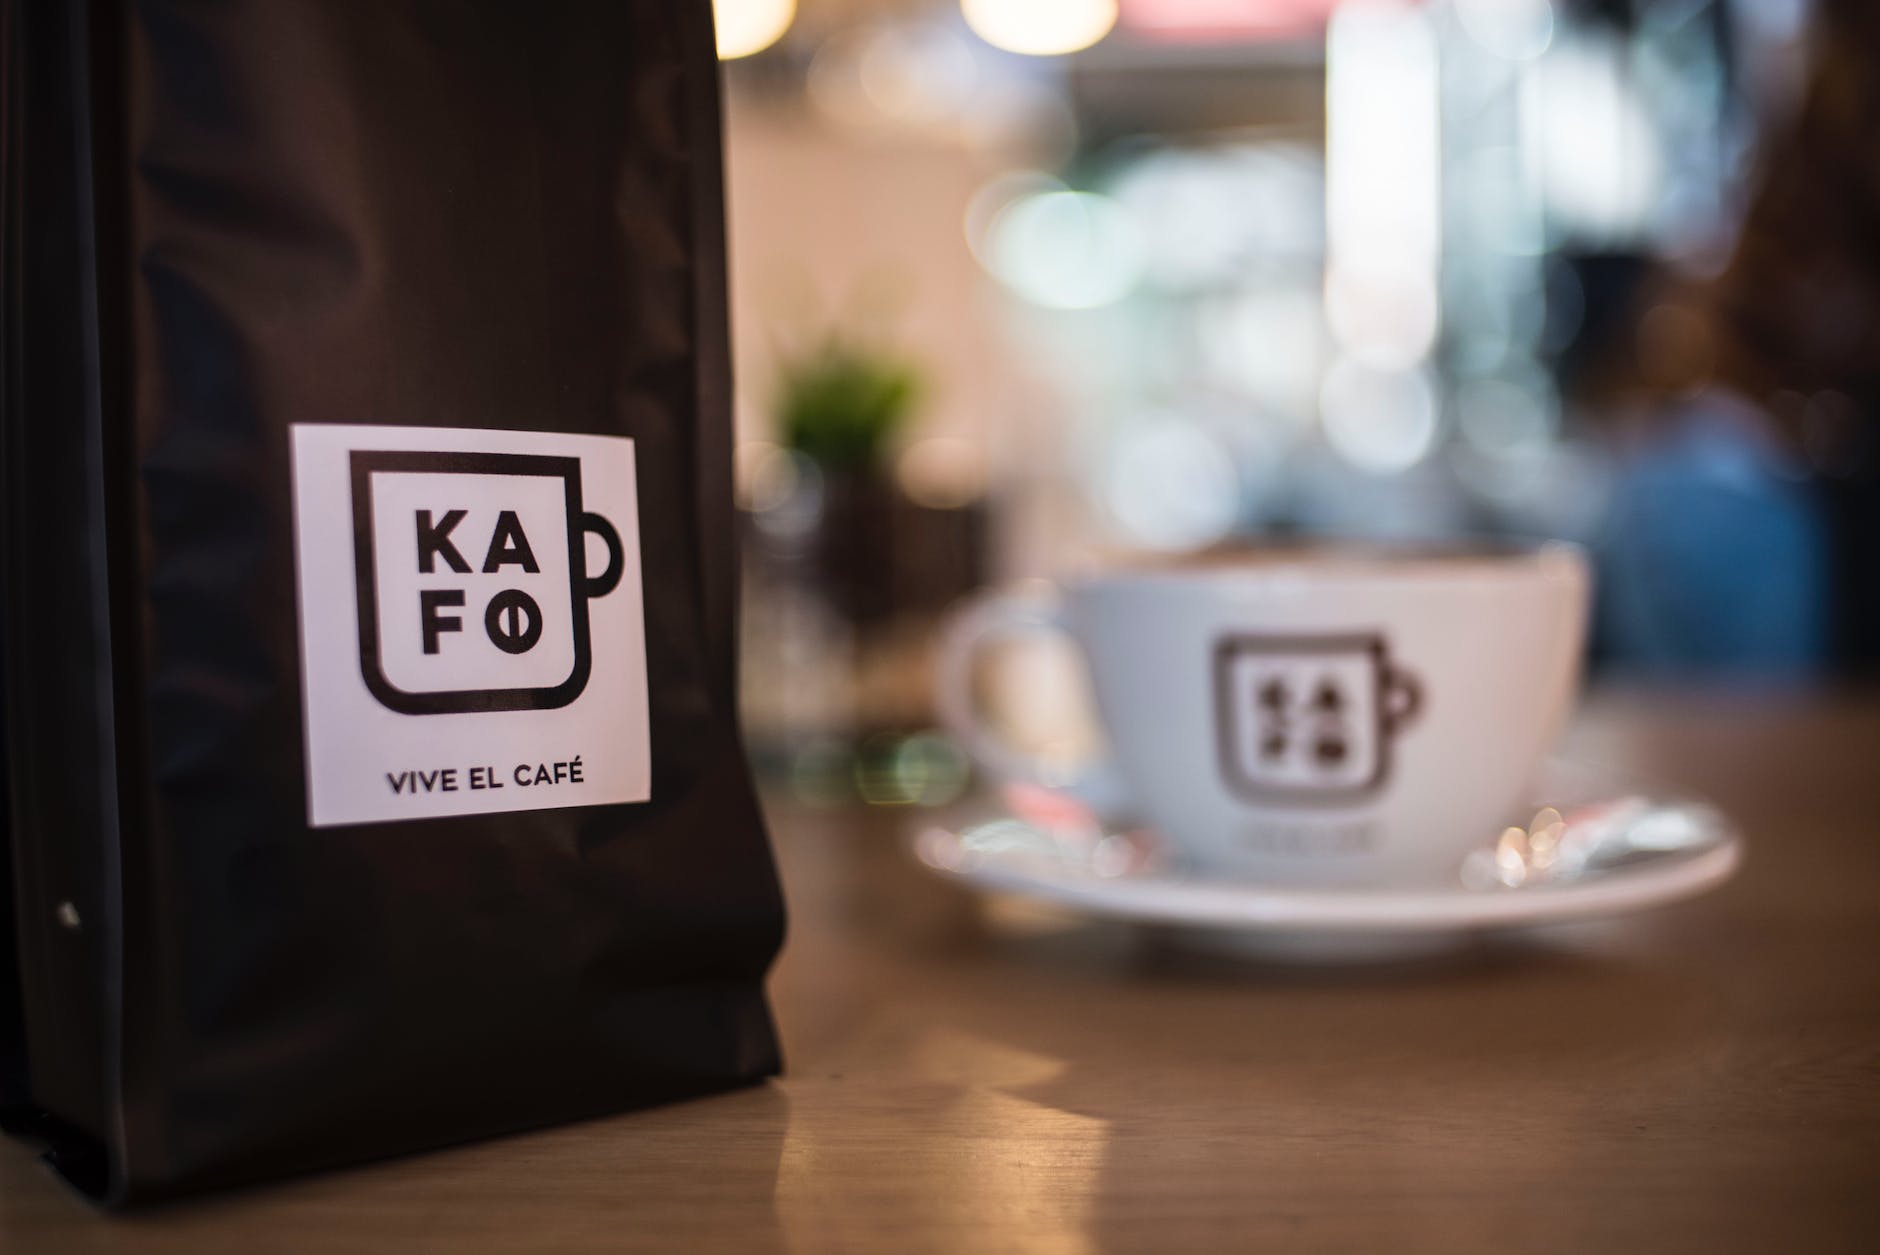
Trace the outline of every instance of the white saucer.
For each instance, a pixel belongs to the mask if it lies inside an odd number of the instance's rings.
[[[931,870],[978,890],[1026,897],[1092,915],[1238,937],[1235,947],[1294,957],[1373,958],[1441,948],[1480,932],[1597,917],[1653,907],[1704,892],[1729,878],[1742,858],[1742,840],[1724,816],[1705,804],[1624,783],[1605,773],[1555,765],[1534,795],[1526,826],[1486,835],[1482,848],[1465,859],[1450,884],[1403,890],[1302,888],[1204,878],[1184,873],[1165,857],[1153,832],[1102,825],[1074,807],[1039,793],[1008,790],[1005,799],[927,823],[915,831],[915,854]]]

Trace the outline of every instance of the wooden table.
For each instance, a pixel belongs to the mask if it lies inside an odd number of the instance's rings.
[[[1573,756],[1639,769],[1706,792],[1739,817],[1754,841],[1746,871],[1714,896],[1622,921],[1559,928],[1407,971],[1298,971],[1182,956],[1125,928],[982,904],[914,869],[898,844],[896,815],[778,809],[774,819],[795,921],[775,986],[792,1072],[772,1086],[112,1220],[92,1215],[15,1145],[0,1151],[0,1252],[330,1252],[617,1249],[767,1251],[1316,1249],[1773,1251],[1880,1250],[1880,698],[1636,695],[1598,698],[1570,738]]]

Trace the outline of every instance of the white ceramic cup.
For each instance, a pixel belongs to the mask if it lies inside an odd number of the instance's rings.
[[[1415,888],[1454,881],[1462,858],[1508,824],[1569,711],[1576,688],[1591,586],[1585,556],[1572,545],[1417,554],[1329,547],[1253,554],[1203,563],[1115,571],[1074,580],[1061,590],[1042,585],[980,596],[956,613],[940,644],[937,698],[942,720],[982,768],[1004,781],[1042,784],[1079,798],[1107,817],[1145,821],[1196,872],[1272,883]],[[974,695],[974,661],[996,639],[1034,632],[1068,633],[1088,663],[1109,753],[1068,771],[1017,752],[983,717]]]

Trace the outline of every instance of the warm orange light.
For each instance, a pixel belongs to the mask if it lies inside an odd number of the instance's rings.
[[[1006,51],[1035,56],[1065,55],[1090,47],[1109,34],[1118,19],[1118,0],[962,0],[962,12],[970,28],[987,42]]]
[[[796,0],[712,0],[717,32],[717,52],[721,60],[735,59],[755,54],[774,44],[790,28],[796,13]]]

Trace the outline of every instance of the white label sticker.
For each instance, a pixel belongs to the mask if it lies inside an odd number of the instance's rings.
[[[636,801],[650,797],[650,760],[634,446],[630,439],[569,434],[296,423],[291,431],[310,824],[320,826]]]

